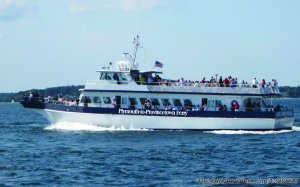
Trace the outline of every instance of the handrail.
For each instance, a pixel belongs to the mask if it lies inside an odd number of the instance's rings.
[[[157,82],[153,82],[150,84],[144,81],[134,81],[139,85],[158,86],[164,86],[183,87],[211,87],[232,88],[252,88],[256,89],[263,88],[268,88],[275,89],[279,87],[277,86],[266,85],[262,86],[262,84],[230,84],[227,86],[222,86],[218,83],[196,83],[178,84],[174,84],[174,82],[170,83]],[[95,84],[98,82],[121,83],[127,84],[131,81],[125,81],[107,80],[89,80],[85,83],[88,84]]]
[[[274,86],[268,85],[262,86],[262,84],[232,84],[227,86],[223,85],[221,85],[218,83],[205,83],[191,82],[187,84],[180,84],[172,82],[172,83],[168,82],[162,83],[164,82],[154,82],[150,84],[145,83],[147,82],[135,81],[131,81],[137,85],[146,86],[147,86],[150,91],[169,91],[196,92],[203,92],[226,93],[238,93],[265,94],[281,94],[278,86]],[[115,84],[124,85],[129,83],[130,81],[103,80],[91,80],[86,82],[86,88],[89,88],[91,86],[104,83],[111,84]]]

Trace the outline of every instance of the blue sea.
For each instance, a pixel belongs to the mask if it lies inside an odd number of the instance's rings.
[[[207,186],[221,180],[226,181],[230,179],[235,180],[240,184],[244,181],[266,180],[271,181],[268,185],[281,186],[285,182],[292,180],[300,185],[300,99],[285,99],[277,102],[294,107],[296,122],[292,130],[258,132],[252,131],[212,131],[208,132],[190,131],[154,131],[142,129],[106,128],[95,125],[63,122],[51,125],[46,119],[39,115],[23,108],[17,103],[0,103],[0,186]]]

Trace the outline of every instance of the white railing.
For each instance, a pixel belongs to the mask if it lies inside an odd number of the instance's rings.
[[[209,93],[213,93],[236,94],[281,94],[279,88],[276,86],[265,85],[264,87],[260,84],[254,84],[256,85],[248,84],[234,84],[226,86],[221,86],[217,83],[186,83],[182,84],[170,83],[155,82],[148,84],[145,82],[136,81],[135,84],[143,86],[147,86],[148,90],[152,91],[167,92],[192,92]],[[97,85],[105,86],[115,84],[121,85],[125,85],[133,81],[127,81],[105,80],[90,80],[86,82],[85,89],[93,88]]]
[[[262,87],[261,85],[256,85],[256,87],[254,87],[248,84],[244,84],[244,85],[240,84],[232,85],[228,87],[221,87],[217,84],[212,84],[208,83],[210,84],[204,84],[184,85],[168,85],[164,84],[158,85],[148,85],[148,89],[152,91],[169,92],[191,92],[210,93],[214,93],[235,94],[280,94],[279,88],[277,87],[266,86]]]

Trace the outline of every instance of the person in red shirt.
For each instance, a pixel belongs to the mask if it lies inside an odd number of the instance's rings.
[[[263,80],[262,78],[262,83],[261,84],[262,88],[264,88],[266,83],[264,78]]]

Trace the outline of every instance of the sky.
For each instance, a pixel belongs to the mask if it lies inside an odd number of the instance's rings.
[[[239,82],[243,80],[250,82],[255,77],[260,81],[264,78],[269,83],[274,77],[278,81],[280,86],[300,86],[300,0],[245,0],[241,1],[233,0],[159,0],[0,0],[0,93],[16,92],[35,88],[40,89],[57,86],[78,85],[84,85],[86,81],[99,78],[96,70],[111,63],[123,59],[122,52],[133,52],[133,40],[136,35],[140,35],[141,48],[138,53],[139,64],[143,67],[152,67],[156,60],[164,63],[162,78],[177,79],[182,77],[188,80],[200,80],[204,77],[209,78],[216,74],[226,77],[230,76],[237,77]]]

